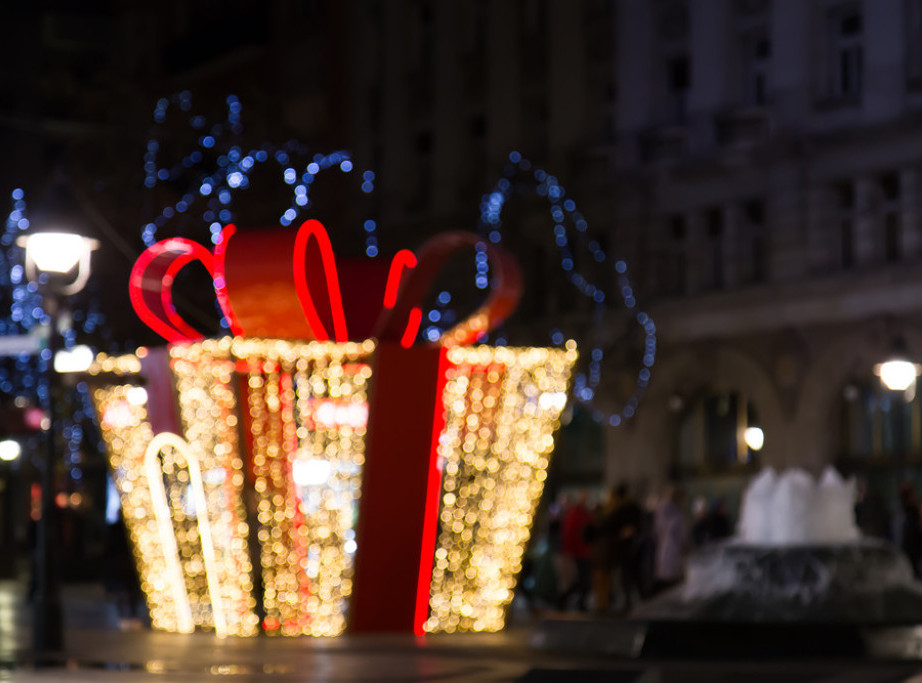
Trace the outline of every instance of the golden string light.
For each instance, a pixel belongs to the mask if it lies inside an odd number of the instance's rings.
[[[186,619],[188,599],[177,599],[176,578],[169,570],[176,558],[167,554],[172,549],[163,547],[155,513],[151,491],[143,463],[147,447],[154,437],[148,419],[146,399],[129,398],[130,392],[137,387],[131,384],[105,386],[94,391],[94,400],[99,416],[102,434],[108,448],[110,465],[114,480],[120,494],[124,519],[134,549],[142,589],[147,597],[153,627],[165,630],[185,632],[191,629]],[[117,372],[117,366],[113,365],[104,372]]]
[[[177,403],[183,432],[200,459],[201,475],[214,549],[207,550],[203,547],[204,535],[197,522],[181,509],[173,514],[188,525],[181,539],[186,543],[182,556],[193,559],[186,578],[195,577],[195,582],[187,588],[203,608],[197,611],[197,626],[218,626],[217,613],[224,616],[226,633],[236,635],[255,635],[259,629],[248,540],[249,530],[246,508],[244,456],[238,427],[235,365],[230,355],[230,340],[222,339],[170,348],[170,369],[176,389]],[[207,553],[214,553],[213,590],[209,588],[208,574],[203,572]],[[213,614],[203,607],[212,600]]]
[[[262,630],[282,635],[335,635],[344,631],[352,587],[358,504],[360,496],[375,342],[345,343],[226,338],[171,346],[168,356],[183,435],[155,435],[150,425],[146,391],[136,384],[146,350],[134,356],[99,357],[91,371],[100,375],[94,398],[154,626],[166,630],[214,629],[221,635],[252,635]],[[564,350],[454,347],[448,350],[449,372],[444,392],[445,426],[438,445],[443,485],[430,597],[429,631],[495,630],[502,628],[543,484],[576,352],[574,342]]]
[[[564,350],[533,348],[452,347],[448,353],[450,368],[444,395],[445,423],[438,447],[443,469],[443,486],[430,595],[430,617],[424,626],[427,631],[495,631],[504,627],[506,609],[511,599],[536,508],[543,488],[555,433],[565,402],[570,373],[577,358],[575,342],[570,341]]]
[[[251,635],[259,631],[248,539],[252,521],[259,541],[264,627],[269,633],[335,635],[343,631],[352,575],[356,513],[361,481],[372,342],[339,344],[229,338],[171,346],[170,367],[177,392],[180,419],[188,444],[179,437],[158,441],[150,427],[144,401],[135,406],[128,395],[140,387],[107,383],[94,394],[104,437],[126,514],[155,628],[189,632],[195,626],[216,629],[220,634]],[[138,357],[99,357],[91,372],[132,376],[142,370]],[[247,519],[247,478],[255,495],[255,520]],[[244,451],[250,451],[251,468],[244,466]],[[154,471],[162,472],[163,480],[155,481]]]

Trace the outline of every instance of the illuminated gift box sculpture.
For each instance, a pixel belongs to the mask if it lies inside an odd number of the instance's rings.
[[[212,627],[219,635],[252,635],[262,630],[287,635],[335,635],[345,631],[450,631],[502,629],[543,485],[576,351],[572,342],[564,349],[467,346],[511,312],[521,291],[518,268],[504,252],[490,248],[496,283],[485,305],[432,346],[412,347],[421,317],[419,302],[445,258],[456,249],[479,241],[468,233],[449,233],[429,240],[418,253],[399,252],[387,270],[341,263],[342,282],[323,226],[310,220],[297,231],[239,234],[229,225],[213,253],[186,239],[165,240],[145,251],[132,272],[132,300],[140,316],[172,344],[167,350],[140,350],[135,356],[97,358],[94,399],[154,627],[176,632]],[[171,286],[177,271],[191,260],[200,260],[213,275],[219,303],[238,337],[200,341],[171,305]],[[273,260],[278,253],[295,255],[289,263]]]

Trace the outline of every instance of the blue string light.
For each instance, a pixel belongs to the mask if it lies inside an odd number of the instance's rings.
[[[25,335],[36,332],[39,326],[50,324],[50,317],[43,309],[41,296],[34,283],[26,281],[24,274],[25,251],[15,241],[29,226],[24,190],[17,188],[11,194],[11,207],[0,241],[0,290],[10,301],[9,313],[0,317],[0,336]],[[44,405],[47,399],[47,384],[41,380],[42,374],[52,361],[50,352],[46,349],[39,354],[24,354],[0,361],[0,393],[24,399],[33,404]],[[87,384],[81,381],[75,388],[71,400],[76,409],[58,414],[56,427],[65,439],[64,461],[74,479],[80,479],[83,473],[75,466],[83,461],[82,446],[86,430],[83,423],[92,422],[93,411]],[[72,326],[62,332],[64,348],[73,348],[77,342],[78,324],[82,333],[93,334],[104,323],[105,317],[100,310],[98,297],[90,297],[87,307],[72,310]],[[101,452],[101,445],[97,439],[96,448]]]
[[[501,211],[515,189],[513,180],[522,174],[529,174],[534,182],[533,190],[536,195],[547,198],[555,242],[560,254],[560,265],[570,283],[583,295],[591,300],[593,307],[593,325],[598,331],[604,323],[605,304],[611,298],[603,283],[593,281],[577,270],[568,225],[572,226],[580,242],[587,247],[594,261],[600,263],[610,262],[610,258],[596,240],[587,239],[588,223],[557,178],[540,168],[536,168],[516,150],[510,154],[504,174],[492,191],[484,196],[481,202],[481,231],[490,242],[499,244],[502,240]],[[627,265],[624,260],[618,259],[614,261],[618,293],[624,306],[634,314],[634,318],[644,331],[644,353],[633,391],[620,411],[608,413],[593,406],[597,388],[601,381],[601,367],[605,353],[599,345],[590,350],[587,371],[574,377],[574,392],[577,399],[588,406],[594,419],[618,426],[635,414],[637,406],[650,381],[656,353],[656,327],[648,314],[637,310],[637,300],[627,275]],[[488,266],[485,253],[477,251],[475,286],[485,288],[488,275]],[[550,330],[551,341],[558,345],[564,342],[564,334],[557,328]]]
[[[308,149],[296,140],[279,145],[265,144],[245,152],[225,138],[242,133],[241,104],[236,95],[227,96],[227,120],[210,126],[201,114],[192,114],[191,94],[187,91],[159,100],[154,111],[154,124],[165,124],[170,106],[188,113],[188,126],[199,132],[198,147],[170,167],[157,165],[161,146],[156,129],[149,139],[144,157],[145,187],[153,189],[157,184],[182,182],[190,171],[196,171],[196,188],[142,226],[141,236],[148,246],[157,241],[157,232],[178,215],[189,211],[198,203],[205,203],[201,218],[209,225],[212,243],[217,243],[223,225],[234,221],[233,196],[249,186],[249,173],[259,165],[273,161],[280,166],[281,181],[291,189],[291,200],[278,219],[284,227],[301,219],[305,210],[311,209],[310,190],[318,174],[331,168],[349,174],[356,168],[350,152],[343,150],[313,155],[301,170],[292,157],[306,158]],[[610,296],[603,283],[593,281],[578,270],[571,245],[571,228],[597,264],[611,261],[598,242],[587,238],[588,223],[556,177],[533,165],[518,152],[511,152],[504,175],[492,191],[483,197],[480,207],[483,242],[476,245],[474,283],[479,290],[489,286],[488,241],[497,245],[503,241],[501,211],[514,190],[513,178],[525,172],[534,180],[533,193],[548,200],[555,242],[560,252],[560,265],[570,283],[593,303],[593,325],[600,330]],[[619,298],[644,331],[644,354],[633,392],[620,411],[609,414],[593,407],[591,413],[595,419],[616,426],[633,416],[650,379],[656,352],[656,326],[647,314],[637,309],[637,299],[627,276],[627,266],[623,260],[614,260]],[[587,372],[575,375],[574,392],[579,401],[591,407],[601,378],[603,351],[598,345],[590,350]],[[422,336],[434,341],[456,321],[449,292],[443,292],[434,308],[428,310]],[[378,224],[372,217],[362,223],[367,257],[379,255]],[[358,175],[363,193],[374,192],[376,176],[373,170],[364,170]],[[216,168],[200,168],[205,162],[205,150],[216,159]],[[556,345],[564,342],[563,332],[551,330],[551,339]],[[495,343],[506,343],[501,334]]]
[[[164,183],[193,185],[195,190],[186,194],[174,204],[164,207],[158,216],[142,225],[141,238],[148,247],[158,240],[158,232],[172,219],[198,205],[203,205],[201,217],[209,227],[211,243],[217,243],[223,226],[235,219],[234,196],[249,188],[251,172],[260,165],[274,162],[280,167],[282,183],[291,188],[291,200],[278,219],[281,226],[288,226],[304,217],[303,212],[311,208],[310,189],[320,172],[336,169],[345,174],[353,173],[355,165],[350,153],[342,149],[328,154],[314,154],[301,170],[294,159],[306,159],[309,148],[294,139],[279,145],[264,143],[257,148],[246,151],[230,139],[243,133],[242,104],[236,95],[226,97],[227,113],[224,121],[210,126],[203,115],[192,113],[192,98],[188,90],[160,99],[156,104],[153,117],[155,125],[147,144],[143,160],[144,186],[151,190]],[[162,148],[159,125],[166,124],[171,106],[187,113],[187,124],[198,134],[197,147],[174,164],[161,166],[158,161]],[[376,221],[369,219],[364,222],[365,254],[371,257],[377,256],[379,251]],[[375,186],[375,172],[365,169],[360,175],[362,192],[373,193]]]

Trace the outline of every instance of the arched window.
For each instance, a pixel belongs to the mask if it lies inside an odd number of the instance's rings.
[[[757,457],[757,449],[762,447],[758,439],[762,434],[754,406],[745,395],[737,392],[705,393],[693,398],[683,409],[679,419],[677,467],[683,474],[704,474],[721,472],[755,464]]]
[[[922,449],[922,400],[916,392],[891,391],[883,387],[877,378],[870,377],[863,380],[849,382],[843,390],[841,416],[841,451],[844,456],[856,459],[869,459],[918,454]]]

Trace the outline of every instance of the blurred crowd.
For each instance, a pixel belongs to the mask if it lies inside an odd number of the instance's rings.
[[[620,484],[600,500],[584,490],[561,495],[548,509],[545,527],[536,534],[537,541],[523,566],[521,592],[533,609],[592,611],[598,614],[626,614],[641,601],[647,600],[682,582],[689,553],[708,544],[734,536],[736,525],[722,499],[697,497],[690,501],[681,485],[672,485],[642,500],[634,496],[628,485]],[[903,550],[917,579],[922,580],[922,504],[912,483],[902,483],[888,502],[863,480],[857,481],[854,519],[863,536],[888,540]]]
[[[694,499],[689,517],[685,490],[679,486],[670,486],[659,494],[638,500],[626,484],[621,484],[610,491],[604,500],[593,500],[588,492],[582,491],[561,496],[550,506],[545,534],[535,548],[523,573],[523,592],[532,607],[622,614],[628,612],[640,601],[647,600],[683,581],[687,555],[692,549],[731,536],[734,527],[721,500]]]

